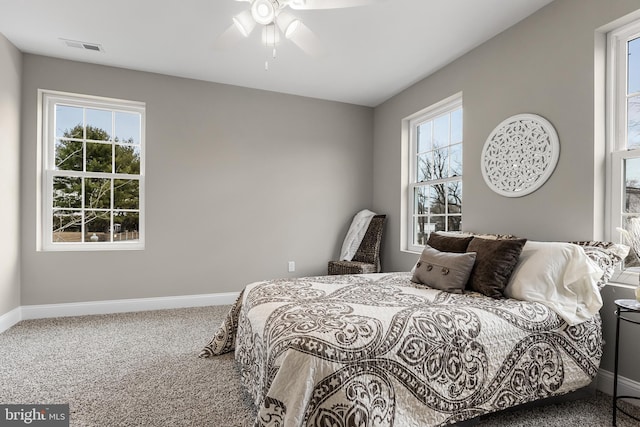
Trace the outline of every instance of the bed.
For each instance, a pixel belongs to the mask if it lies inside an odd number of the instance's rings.
[[[484,269],[477,267],[483,251],[463,252],[477,255],[461,289],[439,289],[416,280],[421,270],[454,277],[456,265],[422,255],[411,272],[309,277],[261,281],[246,286],[200,357],[209,357],[234,351],[242,381],[258,409],[255,426],[438,426],[452,424],[548,397],[563,395],[589,385],[597,374],[602,353],[601,321],[597,311],[597,284],[607,274],[578,245],[563,243],[557,251],[523,242],[499,298],[467,287],[471,276]],[[517,282],[523,276],[532,276],[537,288],[556,287],[554,291],[534,292],[564,303],[560,310],[530,294],[523,300],[504,293],[526,293],[531,286]],[[579,287],[592,287],[573,308],[566,309],[557,281],[563,282],[575,296]],[[554,274],[539,271],[540,256],[543,260],[565,258],[567,262],[554,262]],[[567,283],[574,269],[584,284]],[[437,255],[457,253],[437,250]],[[501,266],[492,265],[491,276]]]

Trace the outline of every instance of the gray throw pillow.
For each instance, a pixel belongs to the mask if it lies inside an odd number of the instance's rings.
[[[436,289],[448,292],[457,293],[462,293],[468,280],[476,258],[476,254],[472,252],[460,253],[443,252],[426,245],[415,268],[412,280],[414,283],[423,284]]]

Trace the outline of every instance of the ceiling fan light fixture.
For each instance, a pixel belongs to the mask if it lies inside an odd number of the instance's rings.
[[[233,17],[233,21],[237,28],[244,37],[248,37],[251,33],[255,27],[256,23],[252,16],[250,12],[245,10],[241,13]]]
[[[287,27],[285,31],[284,32],[285,36],[287,39],[291,38],[301,24],[301,21],[297,19],[294,19]]]
[[[277,23],[279,28],[287,39],[291,38],[300,25],[301,21],[290,14],[286,12],[281,12],[277,18]]]
[[[276,4],[270,0],[254,0],[251,6],[251,14],[256,23],[263,25],[267,25],[273,23],[276,15]]]

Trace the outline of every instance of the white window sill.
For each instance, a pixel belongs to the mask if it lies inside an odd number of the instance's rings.
[[[75,244],[71,243],[67,244],[46,244],[41,250],[45,252],[62,252],[83,251],[87,252],[100,251],[116,251],[139,250],[144,250],[145,246],[143,242],[136,242],[124,243],[118,242],[120,243],[93,243]]]
[[[405,249],[401,249],[401,252],[404,253],[415,255],[421,255],[422,251],[423,250],[417,251],[418,250]]]

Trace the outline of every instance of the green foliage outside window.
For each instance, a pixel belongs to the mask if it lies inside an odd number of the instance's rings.
[[[86,241],[93,234],[100,235],[100,241],[109,241],[111,230],[115,233],[138,232],[139,223],[140,195],[140,180],[128,177],[120,179],[102,176],[85,176],[55,175],[53,182],[53,197],[54,217],[53,225],[54,241],[80,241],[81,225],[84,221]],[[61,138],[57,140],[55,151],[55,163],[57,171],[74,171],[92,173],[140,175],[140,147],[131,139],[119,142],[117,137],[111,142],[108,132],[100,128],[78,124],[71,129],[65,130]],[[111,211],[113,211],[113,224],[111,224]]]

